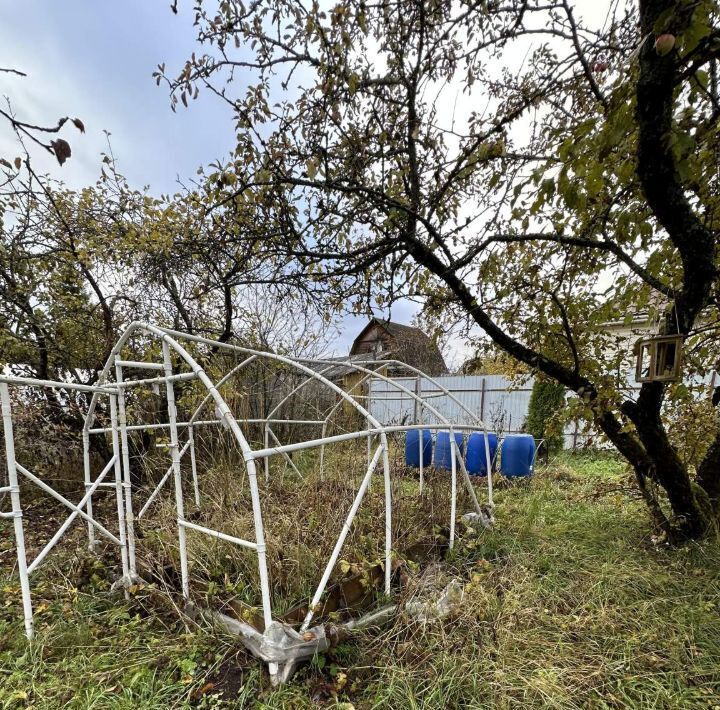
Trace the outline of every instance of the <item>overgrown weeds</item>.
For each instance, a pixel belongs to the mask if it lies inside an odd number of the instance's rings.
[[[447,574],[461,579],[466,590],[463,604],[452,618],[424,625],[401,613],[386,629],[361,634],[304,667],[286,687],[270,689],[264,670],[232,641],[180,618],[170,595],[151,588],[135,590],[128,602],[108,591],[115,564],[110,557],[97,559],[65,545],[34,584],[39,636],[29,647],[23,638],[17,584],[9,574],[10,548],[3,542],[3,599],[0,615],[0,707],[72,708],[247,707],[445,708],[587,707],[710,708],[720,703],[720,549],[715,539],[675,549],[652,544],[645,509],[632,493],[624,464],[605,456],[561,457],[529,481],[497,490],[497,528],[477,535],[466,531],[445,563]],[[282,483],[282,464],[273,470],[272,496],[264,497],[269,530],[288,541],[272,558],[273,591],[279,610],[310,594],[300,572],[319,572],[345,513],[366,457],[356,453],[356,462],[346,452],[327,469],[342,472],[332,483],[298,479],[289,466]],[[254,559],[193,534],[191,556],[195,579],[217,583],[206,595],[218,600],[234,594],[255,604]],[[432,480],[425,500],[414,504],[417,481],[397,472],[395,479],[397,534],[412,536],[447,521],[447,480]],[[212,486],[212,504],[197,519],[232,534],[250,535],[243,478],[225,468],[203,473],[203,487]],[[381,476],[343,556],[351,562],[378,560],[382,552]],[[169,510],[162,503],[148,523],[140,548],[151,559],[173,561],[175,543]],[[285,502],[280,516],[266,501],[276,498]],[[82,545],[82,527],[76,526],[77,544]],[[298,461],[301,471],[310,469],[310,461]]]

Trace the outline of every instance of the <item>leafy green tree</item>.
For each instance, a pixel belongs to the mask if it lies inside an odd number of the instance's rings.
[[[206,210],[203,190],[157,198],[131,188],[117,170],[111,153],[105,156],[100,180],[95,185],[75,192],[35,174],[29,163],[25,167],[38,190],[23,189],[0,200],[6,218],[0,222],[0,363],[9,365],[15,373],[37,378],[91,384],[97,380],[122,330],[133,320],[153,322],[226,341],[230,339],[266,349],[305,352],[327,341],[328,321],[321,319],[312,291],[281,282],[277,260],[258,256],[249,235],[259,242],[273,226],[259,219],[257,210],[248,208],[241,220],[236,204],[230,217],[222,209]],[[51,389],[38,391],[54,408],[54,416],[76,431],[81,422],[79,407],[67,408],[67,401]],[[144,359],[146,344],[140,339],[128,345],[135,348],[134,359]],[[212,349],[199,355],[208,367],[219,351]],[[273,384],[257,376],[267,389]],[[272,399],[267,391],[263,401]]]
[[[283,229],[263,248],[294,259],[294,277],[322,284],[340,305],[386,304],[401,296],[423,299],[428,318],[457,319],[482,329],[498,348],[576,393],[575,408],[593,422],[629,461],[656,523],[674,536],[702,536],[709,523],[702,497],[720,500],[720,428],[716,420],[712,446],[695,471],[683,462],[668,434],[665,415],[681,385],[645,383],[635,397],[619,374],[628,353],[617,347],[604,324],[654,306],[667,332],[685,336],[686,374],[706,374],[718,358],[718,88],[718,3],[714,0],[644,0],[623,10],[613,3],[602,22],[583,21],[580,3],[512,0],[503,3],[412,0],[339,3],[330,8],[282,0],[245,3],[228,0],[216,8],[197,4],[196,24],[201,47],[173,79],[160,66],[156,78],[169,83],[173,102],[186,104],[201,91],[215,93],[235,110],[239,144],[222,173],[235,176],[214,187],[213,200],[231,209],[251,195],[260,197]],[[249,88],[236,79],[255,79]]]
[[[559,416],[565,406],[565,387],[558,382],[539,377],[534,382],[528,408],[528,413],[525,428],[537,440],[544,439],[549,454],[556,453],[563,448],[563,425]]]

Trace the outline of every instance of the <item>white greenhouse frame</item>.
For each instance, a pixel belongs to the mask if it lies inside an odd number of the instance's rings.
[[[328,648],[330,642],[323,626],[310,626],[358,510],[378,464],[382,461],[385,509],[384,592],[391,594],[392,502],[387,434],[425,429],[448,431],[451,444],[449,546],[454,546],[457,511],[457,476],[459,468],[477,515],[493,518],[492,468],[486,425],[439,382],[419,370],[394,360],[372,360],[341,363],[363,377],[347,392],[322,374],[339,365],[337,361],[288,357],[272,354],[140,322],[131,323],[117,342],[95,385],[91,386],[0,375],[0,390],[8,480],[0,493],[10,493],[12,512],[0,512],[0,517],[13,519],[25,627],[28,638],[33,638],[33,614],[29,579],[78,516],[86,521],[90,549],[94,551],[98,532],[119,548],[124,589],[139,579],[136,566],[135,521],[142,518],[169,478],[173,477],[182,593],[186,605],[191,605],[186,536],[188,529],[256,551],[265,632],[214,611],[209,614],[239,636],[246,647],[267,663],[273,684],[289,679],[298,662]],[[288,453],[318,447],[320,477],[323,473],[325,447],[331,443],[367,438],[368,466],[299,630],[273,619],[257,461],[262,462],[265,481],[270,480],[269,457],[281,455],[299,473]],[[85,494],[76,505],[16,461],[9,386],[34,386],[79,391],[92,394],[82,433]],[[236,440],[246,467],[254,521],[254,540],[245,540],[185,520],[181,460],[189,452],[194,502],[200,504],[194,433],[195,427],[220,424],[227,428]],[[251,362],[269,360],[286,365],[306,377],[262,419],[237,421],[218,389]],[[171,464],[137,514],[135,514],[129,460],[128,431],[168,429]],[[25,535],[19,485],[19,474],[73,511],[33,561],[27,562],[24,540]],[[416,402],[416,422],[398,425],[382,425],[350,392],[372,378],[382,379]],[[421,396],[374,369],[396,364],[432,382],[468,416],[465,423],[451,422]],[[167,402],[167,424],[127,424],[124,395],[128,388],[165,385]],[[340,397],[322,419],[274,419],[282,405],[312,381],[320,384]],[[487,506],[481,507],[454,435],[471,430],[485,434]],[[215,384],[180,340],[234,352],[244,358]],[[177,421],[174,382],[197,379],[208,392],[188,421]],[[163,362],[139,362],[124,360],[119,356],[132,335],[142,335],[160,342]],[[93,518],[93,496],[101,487],[115,490],[118,532],[117,536]],[[329,421],[344,402],[364,420],[366,426],[350,433],[327,435]],[[94,480],[91,473],[90,434],[110,434],[112,451],[110,460]],[[320,437],[290,444],[282,444],[271,427],[277,423],[319,426]],[[240,424],[260,424],[264,433],[263,448],[253,450]],[[369,624],[394,611],[394,605],[344,624],[347,629]],[[96,407],[101,398],[108,398],[109,427],[94,427]],[[144,369],[153,375],[143,379],[125,379],[124,370]],[[184,372],[173,372],[172,352],[188,367]],[[420,435],[420,493],[423,487],[423,439]],[[199,418],[209,404],[214,404],[215,418]],[[423,423],[423,412],[434,417],[437,423]],[[186,432],[182,446],[180,432]],[[112,481],[105,480],[112,470]]]

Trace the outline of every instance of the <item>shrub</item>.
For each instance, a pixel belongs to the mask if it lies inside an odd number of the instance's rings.
[[[545,439],[549,453],[555,453],[563,448],[563,436],[562,425],[559,415],[565,405],[565,388],[560,383],[537,377],[534,383],[531,395],[525,428],[536,440]]]

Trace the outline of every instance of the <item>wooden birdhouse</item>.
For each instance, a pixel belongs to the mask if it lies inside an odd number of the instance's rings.
[[[683,335],[659,335],[642,339],[637,342],[635,347],[636,357],[636,374],[635,378],[637,382],[666,381],[676,381],[681,379],[682,349]]]

